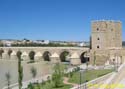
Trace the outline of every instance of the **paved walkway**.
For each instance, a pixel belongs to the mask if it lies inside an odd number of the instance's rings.
[[[72,85],[74,87],[78,86],[78,84],[68,82],[69,78],[65,77],[64,78],[63,83],[68,85]]]
[[[116,87],[118,87],[114,89],[125,89],[125,77]]]

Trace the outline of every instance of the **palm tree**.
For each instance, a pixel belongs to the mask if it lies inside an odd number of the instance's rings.
[[[8,87],[8,89],[10,89],[10,82],[11,76],[9,72],[8,71],[5,75]]]
[[[22,87],[23,74],[23,67],[21,65],[21,56],[22,52],[20,51],[17,52],[18,64],[18,79],[19,89],[23,88]]]

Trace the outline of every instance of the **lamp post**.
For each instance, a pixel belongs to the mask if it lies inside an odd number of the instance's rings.
[[[84,70],[85,69],[80,69],[80,84],[79,89],[83,89],[81,87],[82,82],[82,78]]]
[[[81,80],[82,82],[81,78],[82,76],[81,75],[81,70],[80,72],[80,84],[79,89],[81,89]]]
[[[80,69],[80,84],[79,89],[87,89],[86,84],[87,81],[86,80],[84,76],[85,82],[83,88],[81,85],[83,81],[83,73],[87,70],[85,69]]]
[[[113,59],[114,70],[115,72],[115,59]]]
[[[86,67],[85,71],[87,72],[88,71],[88,67],[89,63],[88,65],[89,59],[87,58],[89,58],[87,54],[87,50],[86,53]],[[85,82],[84,89],[87,89],[86,83],[87,81],[85,78]],[[85,75],[85,77],[86,77],[86,76]]]
[[[88,61],[87,59],[86,66],[86,73],[87,75],[88,67]],[[83,89],[87,89],[87,84],[86,86],[87,80],[85,78],[85,88]],[[87,77],[86,75],[85,77]]]

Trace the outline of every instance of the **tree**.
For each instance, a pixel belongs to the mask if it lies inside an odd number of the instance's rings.
[[[5,75],[8,87],[8,89],[10,89],[10,82],[11,84],[10,80],[11,76],[9,72],[8,71]]]
[[[50,84],[51,80],[50,76],[47,77],[47,78],[47,79]]]
[[[21,56],[22,52],[20,51],[17,52],[18,64],[18,79],[19,89],[23,88],[22,87],[23,74],[23,67],[21,65]]]
[[[10,59],[10,56],[12,52],[11,48],[10,50],[9,48],[8,53]]]
[[[28,89],[34,89],[34,87],[31,82],[28,86]]]
[[[2,49],[0,49],[0,56],[2,59],[2,55],[4,52],[4,50]]]
[[[32,50],[29,54],[29,56],[30,60],[34,61],[35,52],[33,51]]]
[[[52,74],[52,78],[54,85],[55,89],[56,88],[63,86],[63,76],[64,72],[63,74],[64,70],[60,67],[60,64],[58,62],[54,67],[54,73]]]
[[[37,74],[37,71],[35,67],[31,67],[30,72],[31,70],[32,77],[35,78]]]

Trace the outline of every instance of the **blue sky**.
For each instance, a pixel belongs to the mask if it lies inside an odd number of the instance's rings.
[[[122,21],[123,28],[122,30],[123,40],[125,40],[125,0],[0,0],[0,39],[21,39],[26,38],[35,40],[36,39],[56,40],[63,40],[84,41],[88,41],[90,36],[91,30],[91,21],[94,20],[100,20],[104,19],[109,20],[118,20]]]

